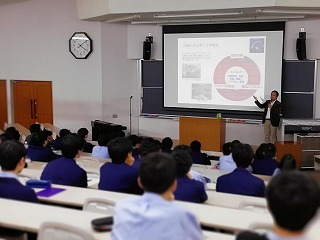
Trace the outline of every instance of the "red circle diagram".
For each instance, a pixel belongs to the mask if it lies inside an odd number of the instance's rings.
[[[229,56],[219,62],[214,72],[213,80],[216,88],[219,93],[225,98],[232,101],[240,101],[245,100],[253,96],[255,92],[256,92],[260,85],[260,72],[258,67],[254,61],[248,57],[244,56],[243,58],[232,58]],[[229,85],[226,81],[226,76],[228,72],[233,68],[240,68],[245,70],[247,75],[247,82],[242,85],[241,89],[235,89],[233,84]]]

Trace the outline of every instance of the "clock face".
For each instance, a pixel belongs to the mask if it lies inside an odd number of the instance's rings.
[[[92,50],[92,41],[90,37],[84,32],[77,32],[73,34],[73,35],[69,40],[69,50],[74,57],[78,59],[85,59],[91,54]]]

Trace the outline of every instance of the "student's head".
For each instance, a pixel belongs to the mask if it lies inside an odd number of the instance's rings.
[[[158,152],[160,149],[160,147],[153,138],[149,137],[147,137],[142,140],[142,141],[139,148],[140,156],[143,157],[150,153],[154,152]]]
[[[61,147],[62,156],[66,158],[74,158],[80,153],[78,152],[82,150],[82,140],[80,136],[74,133],[70,133],[68,134],[62,138]]]
[[[231,152],[231,142],[226,142],[228,143],[223,144],[222,149],[223,155],[229,155]]]
[[[249,144],[245,144],[239,143],[234,146],[232,152],[232,157],[238,168],[246,168],[249,166],[253,159],[254,153],[250,145]]]
[[[177,175],[178,177],[182,177],[186,175],[189,172],[193,162],[191,155],[186,151],[184,150],[179,150],[177,149],[172,152],[172,156],[173,156],[176,162],[177,166]]]
[[[29,128],[31,134],[35,132],[37,132],[41,131],[41,125],[39,124],[31,124]]]
[[[193,153],[194,152],[200,152],[201,150],[201,143],[197,140],[195,140],[190,143],[190,147]]]
[[[46,140],[47,142],[47,134],[43,131],[38,131],[40,132],[36,132],[32,133],[30,143],[30,145],[45,147],[47,143]]]
[[[82,139],[86,139],[89,133],[88,129],[84,128],[80,128],[77,132],[77,133]]]
[[[0,144],[8,140],[9,140],[7,134],[3,133],[0,135]]]
[[[107,146],[109,141],[110,141],[110,140],[109,136],[105,133],[100,133],[98,137],[98,145],[101,146]]]
[[[59,137],[62,138],[68,134],[71,133],[70,130],[66,129],[61,129],[59,132]]]
[[[309,221],[314,217],[320,205],[320,191],[318,186],[314,180],[307,175],[297,171],[287,171],[289,172],[284,172],[273,177],[267,187],[266,195],[268,206],[277,226],[291,232],[301,232]]]
[[[47,138],[47,141],[51,141],[50,142],[54,140],[53,138],[53,134],[52,131],[45,129],[42,131],[46,134]]]
[[[21,141],[20,140],[20,138],[21,136],[18,130],[17,131],[14,127],[10,127],[6,129],[5,134],[6,134],[8,139],[11,140]]]
[[[127,137],[130,141],[131,141],[132,145],[134,148],[138,148],[142,140],[142,138],[136,135],[133,134]]]
[[[174,147],[174,150],[183,150],[187,152],[188,152],[189,155],[192,156],[192,151],[190,147],[191,146],[180,144],[182,145],[176,145],[178,146]]]
[[[112,163],[119,164],[125,163],[126,164],[131,166],[134,162],[134,158],[132,156],[132,146],[130,141],[126,138],[122,137],[118,137],[118,138],[113,139],[109,142],[108,146],[108,150]]]
[[[237,140],[233,140],[231,143],[231,153],[233,149],[233,148],[237,145],[241,143],[240,141],[236,139]]]
[[[154,152],[149,154],[142,158],[139,170],[139,183],[145,191],[160,194],[164,193],[168,190],[174,185],[176,178],[176,163],[172,155],[165,153],[158,152]],[[176,189],[172,189],[173,191]]]
[[[285,154],[281,159],[280,164],[279,162],[279,167],[281,170],[282,171],[292,170],[296,168],[296,161],[293,155],[289,154]]]
[[[19,168],[18,171],[19,173],[24,167],[26,154],[27,152],[23,144],[15,140],[8,140],[0,144],[0,165],[3,171],[13,171]]]
[[[161,148],[164,150],[171,150],[172,146],[173,146],[173,142],[171,138],[169,137],[165,137],[164,139],[163,137],[161,144]]]
[[[257,159],[257,160],[266,158],[265,151],[266,145],[267,145],[266,143],[262,143],[257,149],[255,153],[255,159]]]
[[[264,149],[264,151],[266,158],[274,158],[276,154],[276,149],[275,145],[271,143],[267,143]]]

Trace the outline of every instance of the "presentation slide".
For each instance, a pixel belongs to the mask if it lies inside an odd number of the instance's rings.
[[[282,54],[283,48],[283,31],[259,31],[257,32],[190,33],[164,34],[164,107],[192,108],[207,109],[220,109],[254,111],[258,111],[257,107],[254,103],[253,94],[262,102],[269,99],[271,90],[281,91]]]

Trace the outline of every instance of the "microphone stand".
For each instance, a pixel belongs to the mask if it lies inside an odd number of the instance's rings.
[[[132,124],[132,100],[133,96],[130,96],[129,103],[129,133],[131,136],[132,131],[131,133],[132,128],[131,130]]]

